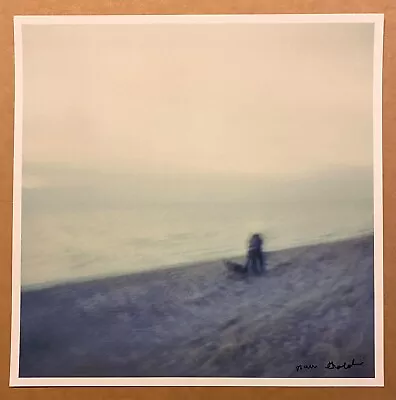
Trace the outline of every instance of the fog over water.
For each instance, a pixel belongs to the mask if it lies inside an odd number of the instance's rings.
[[[373,230],[372,168],[373,136],[372,88],[373,28],[372,24],[237,24],[203,25],[83,25],[79,26],[33,25],[23,27],[23,88],[24,92],[23,159],[22,285],[37,285],[137,271],[165,266],[243,254],[249,234],[258,230],[265,235],[267,248],[274,249],[352,236]]]

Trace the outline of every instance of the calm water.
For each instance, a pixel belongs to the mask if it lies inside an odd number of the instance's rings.
[[[49,285],[59,282],[86,279],[97,276],[115,275],[203,260],[211,260],[244,254],[247,238],[253,232],[258,231],[263,233],[266,239],[266,247],[270,250],[343,238],[373,231],[373,206],[371,192],[358,187],[351,189],[349,184],[349,189],[341,190],[321,191],[319,196],[314,196],[304,191],[279,191],[272,195],[267,189],[266,196],[247,190],[243,190],[243,197],[237,189],[233,195],[224,190],[225,197],[212,192],[200,197],[201,189],[182,198],[153,196],[153,191],[146,189],[147,197],[138,196],[145,190],[134,191],[120,191],[101,188],[47,188],[23,189],[22,241],[22,283],[25,287],[32,285]]]

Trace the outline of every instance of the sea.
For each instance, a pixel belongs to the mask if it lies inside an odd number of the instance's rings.
[[[24,290],[67,282],[89,280],[101,277],[121,275],[206,261],[237,257],[245,254],[249,235],[258,231],[264,236],[265,249],[269,251],[310,244],[338,240],[373,232],[373,200],[371,175],[337,173],[316,177],[286,181],[255,178],[244,179],[212,179],[184,177],[180,179],[170,178],[140,179],[125,176],[111,179],[96,180],[90,184],[45,185],[34,187],[24,187],[22,193],[22,234],[21,277]]]

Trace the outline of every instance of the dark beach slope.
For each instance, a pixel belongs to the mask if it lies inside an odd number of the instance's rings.
[[[373,236],[333,243],[292,249],[270,253],[268,257],[269,270],[265,277],[244,279],[230,279],[220,261],[187,267],[156,271],[83,283],[71,284],[22,293],[20,377],[31,377],[197,376],[214,377],[374,377]],[[363,365],[337,370],[323,368],[331,360],[336,363],[351,362],[353,358]],[[316,364],[318,368],[296,372],[297,364]]]

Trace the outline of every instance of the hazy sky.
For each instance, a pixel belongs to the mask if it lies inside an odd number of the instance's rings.
[[[76,26],[23,26],[24,144],[24,161],[33,163],[62,162],[77,168],[89,168],[141,172],[217,172],[271,174],[305,173],[340,166],[370,166],[372,162],[372,124],[373,24],[281,24],[170,25]]]

